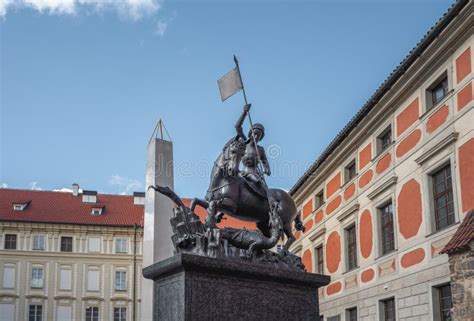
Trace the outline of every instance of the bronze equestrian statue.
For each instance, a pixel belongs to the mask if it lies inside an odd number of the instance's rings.
[[[282,256],[288,253],[288,249],[295,240],[292,230],[292,223],[295,222],[295,227],[298,231],[304,229],[301,219],[297,212],[295,202],[288,193],[280,189],[268,189],[262,175],[259,171],[257,154],[260,157],[267,175],[271,173],[262,147],[258,146],[258,154],[253,141],[260,141],[264,134],[264,130],[262,125],[255,124],[247,137],[243,134],[242,123],[249,110],[250,106],[246,105],[243,112],[236,125],[237,134],[227,142],[214,164],[211,174],[210,186],[204,200],[195,198],[192,202],[190,208],[192,212],[197,204],[209,210],[206,220],[207,227],[215,227],[224,213],[241,220],[256,222],[258,228],[266,237],[271,238],[270,210],[278,211],[282,224],[284,232],[288,239],[280,253]],[[244,159],[244,168],[241,174],[239,170],[239,164]],[[275,208],[271,209],[270,204]],[[216,211],[221,212],[216,215]]]

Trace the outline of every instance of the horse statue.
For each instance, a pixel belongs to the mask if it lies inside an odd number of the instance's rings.
[[[224,147],[214,164],[211,174],[211,179],[210,186],[204,200],[197,198],[193,200],[190,206],[192,212],[198,204],[209,211],[205,222],[208,227],[214,228],[224,214],[226,214],[244,221],[254,221],[264,236],[270,238],[272,235],[272,230],[270,212],[274,210],[270,208],[268,198],[263,194],[256,191],[246,179],[239,174],[239,165],[245,152],[246,145],[244,140],[240,137],[236,136],[229,141]],[[292,224],[294,221],[296,230],[302,230],[304,229],[300,216],[297,212],[296,204],[292,198],[286,191],[279,189],[269,189],[281,220],[283,231],[287,238],[287,240],[279,254],[284,257],[288,252],[288,249],[295,240],[292,230]]]

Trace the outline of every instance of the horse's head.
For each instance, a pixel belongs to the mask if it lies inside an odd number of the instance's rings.
[[[225,174],[233,177],[237,175],[239,171],[240,162],[245,152],[246,147],[245,143],[242,139],[238,139],[233,141],[227,146],[225,151],[224,168],[226,172]]]

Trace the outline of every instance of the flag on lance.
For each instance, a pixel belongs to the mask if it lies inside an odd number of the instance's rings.
[[[239,68],[235,67],[222,77],[218,81],[218,85],[222,101],[224,101],[238,92],[242,90],[243,86],[240,74]]]

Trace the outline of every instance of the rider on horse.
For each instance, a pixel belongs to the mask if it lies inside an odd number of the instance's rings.
[[[258,123],[253,124],[252,128],[249,130],[248,137],[245,136],[242,127],[244,120],[250,109],[251,104],[246,104],[242,113],[235,126],[238,136],[244,140],[246,145],[245,153],[242,159],[243,167],[242,176],[248,181],[251,188],[264,197],[266,197],[273,208],[275,201],[265,182],[264,175],[271,175],[270,167],[263,147],[258,145],[258,142],[262,140],[265,134],[265,130],[263,125]],[[263,166],[263,174],[259,167],[259,160]],[[256,146],[258,149],[258,153],[256,148]]]

